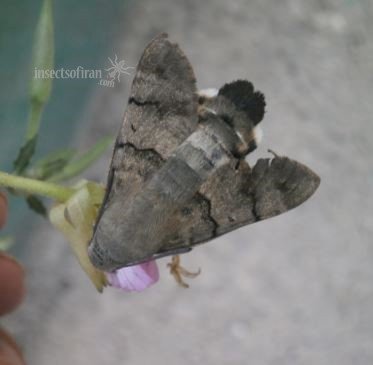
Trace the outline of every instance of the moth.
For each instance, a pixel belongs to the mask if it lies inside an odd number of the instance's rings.
[[[254,167],[250,167],[244,158],[257,147],[259,136],[259,124],[263,118],[265,109],[264,95],[253,87],[249,81],[239,80],[228,83],[215,92],[198,93],[193,68],[179,46],[169,40],[167,34],[163,33],[154,38],[145,49],[137,67],[122,125],[116,140],[108,178],[106,194],[95,225],[93,237],[89,246],[89,256],[94,266],[105,271],[111,271],[165,256],[188,252],[194,247],[243,226],[281,214],[301,204],[313,194],[319,185],[320,179],[315,173],[301,163],[275,154],[273,158],[259,159]]]

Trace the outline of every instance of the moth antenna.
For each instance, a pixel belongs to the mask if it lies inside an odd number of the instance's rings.
[[[280,158],[280,156],[271,149],[268,149],[267,152],[272,154],[275,156],[273,157]]]

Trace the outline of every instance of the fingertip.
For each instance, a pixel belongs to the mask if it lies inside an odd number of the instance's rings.
[[[0,192],[0,228],[2,228],[5,224],[7,217],[8,205],[6,196],[4,193]]]
[[[19,306],[23,299],[25,292],[25,278],[24,271],[22,267],[15,259],[8,255],[0,252],[0,291],[1,295],[0,302],[0,315],[3,315],[12,311]]]
[[[5,331],[0,328],[0,365],[25,365],[23,358],[21,350],[11,336]]]

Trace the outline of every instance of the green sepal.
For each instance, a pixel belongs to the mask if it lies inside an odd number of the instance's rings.
[[[37,161],[27,172],[27,177],[35,178],[41,180],[45,180],[60,172],[71,160],[76,152],[72,149],[65,149],[56,151],[49,154],[45,157]]]
[[[47,217],[47,210],[45,206],[40,198],[35,196],[36,195],[30,195],[26,197],[26,201],[30,209],[39,214],[43,216],[43,217]]]
[[[34,154],[37,141],[37,135],[35,135],[32,139],[28,140],[20,149],[17,157],[13,164],[14,165],[14,169],[16,174],[21,175],[24,171],[29,165],[32,158]]]

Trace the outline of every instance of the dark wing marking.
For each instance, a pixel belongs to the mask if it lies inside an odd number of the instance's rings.
[[[164,256],[176,248],[181,249],[205,242],[243,226],[275,216],[294,208],[309,198],[315,191],[319,185],[320,179],[314,172],[300,163],[285,157],[276,157],[272,159],[260,159],[252,170],[244,160],[240,160],[237,167],[232,164],[224,166],[201,187],[197,197],[174,217],[175,225],[179,229],[171,234],[165,242],[161,251],[155,256]],[[205,201],[205,206],[200,202]]]

